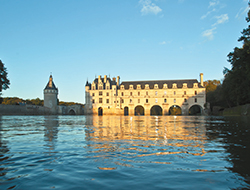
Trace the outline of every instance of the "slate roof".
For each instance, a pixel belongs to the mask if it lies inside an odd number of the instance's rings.
[[[116,81],[111,80],[108,76],[107,78],[107,82],[111,83],[110,84],[110,86],[115,85],[116,85]],[[95,78],[94,82],[95,84],[96,89],[98,89],[98,78]],[[101,78],[102,84],[103,82],[104,89],[106,89],[106,84],[104,82],[104,78]],[[87,81],[85,86],[89,86],[91,89],[91,83],[90,83]]]
[[[52,87],[49,86],[50,81],[48,82],[44,90],[47,89],[51,89],[49,90],[53,89],[51,90],[57,90],[57,89],[52,79]],[[52,76],[49,77],[52,78]]]
[[[198,79],[190,79],[186,80],[163,80],[145,81],[126,81],[122,82],[120,86],[123,85],[125,89],[129,89],[129,85],[133,85],[133,89],[137,89],[137,85],[141,84],[141,89],[145,89],[145,85],[148,84],[150,89],[154,89],[154,85],[157,84],[159,89],[162,89],[164,84],[167,84],[167,88],[170,88],[171,90],[173,83],[177,84],[177,88],[181,88],[183,87],[183,83],[185,83],[187,84],[187,88],[193,88],[193,84],[196,83],[198,83],[198,87],[201,88],[205,88],[196,80]]]

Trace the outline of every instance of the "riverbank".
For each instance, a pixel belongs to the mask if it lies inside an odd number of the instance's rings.
[[[250,116],[250,104],[245,104],[247,105],[236,106],[238,107],[227,108],[222,111],[221,111],[219,115],[226,116]]]

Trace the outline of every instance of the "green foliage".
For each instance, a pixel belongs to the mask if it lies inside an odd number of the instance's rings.
[[[219,80],[209,80],[204,82],[204,86],[206,89],[206,93],[215,91],[218,86],[222,84],[221,83]]]
[[[69,106],[74,105],[83,105],[83,104],[72,102],[68,102],[61,101],[60,100],[59,105]]]
[[[250,103],[250,48],[250,25],[248,25],[248,27],[241,32],[242,34],[238,41],[242,41],[244,43],[243,44],[242,48],[235,47],[233,52],[228,53],[228,61],[230,62],[231,66],[231,70],[226,68],[225,68],[223,72],[225,76],[224,79],[222,87],[224,99],[225,99],[229,107],[232,106],[242,105],[245,104]],[[250,10],[248,13],[248,17],[246,19],[248,23],[250,20]]]
[[[21,99],[17,97],[5,97],[7,98],[3,98],[3,100],[2,104],[9,105],[19,105],[24,103],[25,105],[25,100]]]
[[[0,59],[0,96],[2,91],[3,90],[7,90],[5,89],[9,88],[10,82],[7,77],[7,70],[4,66],[4,65]]]

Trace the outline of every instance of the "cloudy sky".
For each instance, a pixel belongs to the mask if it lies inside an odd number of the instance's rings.
[[[0,0],[0,58],[7,68],[11,82],[10,89],[3,91],[3,97],[18,97],[26,99],[39,98],[43,99],[43,90],[48,81],[51,71],[55,82],[59,90],[59,100],[64,101],[72,101],[85,103],[84,88],[87,78],[91,83],[97,75],[120,76],[122,81],[139,80],[190,79],[199,79],[199,73],[204,73],[204,80],[216,79],[221,80],[223,76],[223,67],[231,68],[227,60],[227,54],[237,46],[243,46],[237,40],[240,36],[243,29],[247,27],[245,19],[248,9],[247,0],[236,0],[232,1],[224,0],[113,0],[45,0],[41,1],[15,0],[10,1]]]

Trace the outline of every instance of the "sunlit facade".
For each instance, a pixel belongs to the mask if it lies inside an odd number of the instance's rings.
[[[128,81],[120,83],[120,77],[111,79],[105,75],[103,78],[99,75],[92,83],[87,82],[85,86],[85,114],[102,115],[167,115],[171,114],[180,115],[188,115],[192,113],[203,115],[205,107],[204,106],[206,102],[205,92],[205,88],[203,85],[203,75],[201,72],[200,77],[200,83],[197,79],[177,80],[167,80],[145,81]]]

